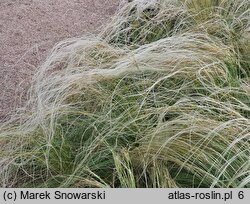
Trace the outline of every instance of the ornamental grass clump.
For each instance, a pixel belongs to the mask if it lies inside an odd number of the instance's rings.
[[[0,123],[0,167],[1,185],[9,187],[156,187],[250,187],[250,75],[249,71],[250,65],[249,51],[250,39],[250,0],[244,0],[200,0],[135,0],[123,7],[116,15],[108,26],[97,36],[85,36],[81,38],[69,39],[57,44],[40,67],[34,77],[27,106],[9,121]]]

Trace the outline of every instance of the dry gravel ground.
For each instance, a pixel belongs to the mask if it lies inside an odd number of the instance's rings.
[[[0,0],[0,120],[7,119],[24,101],[26,92],[33,74],[38,65],[43,61],[47,53],[53,46],[57,42],[66,38],[71,37],[80,36],[87,33],[97,32],[98,28],[105,25],[117,8],[119,0]]]

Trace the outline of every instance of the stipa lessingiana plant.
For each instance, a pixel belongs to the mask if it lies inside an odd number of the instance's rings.
[[[135,0],[122,8],[107,28],[99,35],[66,40],[56,45],[35,75],[30,92],[30,98],[25,109],[17,114],[9,121],[1,123],[0,130],[1,185],[19,187],[202,187],[249,187],[250,183],[249,150],[250,97],[249,80],[249,1],[243,0],[234,1],[158,0],[151,1],[143,0]]]

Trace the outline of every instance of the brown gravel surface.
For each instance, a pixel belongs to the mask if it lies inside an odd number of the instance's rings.
[[[85,33],[90,33],[97,32],[99,27],[105,25],[110,18],[114,13],[118,5],[118,0],[0,0],[0,121],[9,117],[16,109],[22,105],[25,99],[25,94],[29,86],[30,81],[34,72],[39,64],[43,61],[47,53],[53,46],[57,42],[69,37],[81,36]]]

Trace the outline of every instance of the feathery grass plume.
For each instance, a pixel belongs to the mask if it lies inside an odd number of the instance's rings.
[[[144,172],[149,172],[154,163],[159,163],[164,166],[161,171],[169,172],[172,178],[179,187],[244,187],[249,187],[249,183],[244,183],[244,181],[249,175],[249,120],[235,111],[234,106],[228,108],[227,103],[219,102],[207,97],[192,97],[192,98],[182,99],[172,106],[164,109],[160,110],[162,119],[153,130],[153,132],[149,132],[137,141],[140,145],[131,152],[135,164],[141,164],[144,168]],[[177,108],[179,116],[166,120],[163,118],[176,112]],[[149,179],[145,175],[144,179]],[[193,182],[191,186],[189,181]]]
[[[23,111],[14,116],[11,120],[0,124],[0,174],[2,186],[27,187],[250,187],[249,144],[250,126],[249,49],[249,7],[250,1],[244,0],[215,1],[211,0],[134,0],[119,11],[109,26],[98,36],[89,36],[66,40],[57,44],[37,71],[30,92],[30,99]]]
[[[250,4],[249,0],[231,0],[227,1],[223,0],[149,0],[134,0],[122,9],[102,34],[109,42],[118,45],[129,45],[136,48],[139,45],[148,43],[182,32],[191,31],[205,31],[212,35],[222,38],[228,43],[231,43],[242,38],[242,35],[247,28],[249,28]]]
[[[110,24],[101,34],[109,42],[118,46],[123,46],[123,45],[135,47],[167,37],[171,36],[173,31],[177,25],[183,21],[187,14],[185,10],[180,1],[176,0],[135,0],[130,3],[124,6],[119,13],[118,13]]]

